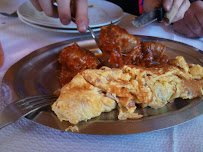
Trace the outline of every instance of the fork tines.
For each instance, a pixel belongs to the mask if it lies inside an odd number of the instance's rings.
[[[15,106],[16,105],[20,108],[27,110],[34,109],[38,107],[40,108],[43,104],[43,106],[52,104],[57,98],[57,96],[53,95],[41,95],[39,96],[35,96],[24,98],[15,102]]]

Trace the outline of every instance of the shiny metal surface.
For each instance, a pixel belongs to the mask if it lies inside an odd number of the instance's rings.
[[[51,95],[39,95],[37,96],[33,96],[21,99],[9,104],[5,107],[3,111],[0,112],[0,129],[1,129],[11,123],[19,119],[24,116],[26,116],[31,113],[37,110],[47,106],[53,104],[53,103],[57,98],[57,96]]]
[[[142,15],[137,17],[133,20],[131,20],[132,24],[136,27],[142,27],[151,23],[155,21],[157,21],[157,19],[156,10],[154,10],[148,13],[146,13]]]
[[[88,36],[83,38],[70,40],[61,42],[47,46],[35,51],[18,62],[9,69],[5,75],[3,80],[2,87],[4,94],[4,102],[8,104],[15,99],[32,95],[47,94],[51,94],[59,88],[58,76],[60,69],[59,63],[57,62],[58,54],[65,46],[70,45],[74,42],[77,42],[80,46],[95,52],[97,52],[98,49],[94,40]],[[98,117],[92,119],[86,122],[81,122],[77,125],[79,129],[79,133],[88,134],[113,135],[126,134],[132,134],[146,132],[170,127],[190,120],[202,114],[203,112],[203,106],[202,97],[189,100],[176,99],[174,103],[170,103],[160,109],[153,109],[149,108],[141,109],[137,111],[145,116],[137,120],[128,120],[122,121],[117,119],[117,110],[114,110],[108,113],[103,113]],[[154,41],[158,40],[167,46],[167,50],[165,54],[172,58],[179,55],[184,56],[186,60],[189,64],[192,63],[203,65],[203,55],[197,51],[199,50],[188,45],[169,40],[159,38],[142,36],[137,36],[143,41]],[[55,129],[64,130],[70,126],[70,123],[66,122],[60,122],[56,116],[51,110],[49,106],[27,116],[27,118],[35,122]]]
[[[165,13],[164,9],[161,6],[160,8],[156,8],[150,12],[146,13],[143,13],[145,14],[139,16],[132,20],[131,19],[132,24],[136,27],[142,27],[147,25],[155,21],[162,21],[164,19]]]
[[[88,29],[90,32],[97,45],[98,48],[100,46],[99,42],[99,38],[98,37],[90,27],[88,25]]]
[[[93,30],[92,29],[92,27],[91,29],[89,25],[88,24],[88,29],[92,37],[95,41],[97,45],[98,48],[99,46],[99,39],[97,35],[96,36],[96,32],[95,34]],[[71,19],[76,25],[76,21],[75,17],[71,17]]]

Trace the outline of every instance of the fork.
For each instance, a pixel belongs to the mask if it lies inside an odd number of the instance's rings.
[[[98,47],[98,49],[100,45],[99,40],[97,36],[89,26],[88,25],[88,29],[90,32]]]
[[[53,95],[39,95],[37,96],[33,96],[21,99],[14,102],[6,106],[4,110],[0,113],[0,129],[1,129],[11,123],[17,120],[22,117],[27,115],[43,107],[47,106],[51,104],[56,100],[57,96]]]
[[[94,32],[90,27],[89,25],[88,27],[89,32],[90,30],[91,35],[95,41],[98,47],[100,46],[99,40],[97,36]],[[76,19],[73,17],[71,17],[71,19],[76,25]]]

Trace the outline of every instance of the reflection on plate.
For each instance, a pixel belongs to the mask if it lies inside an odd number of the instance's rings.
[[[50,31],[56,32],[71,33],[78,33],[80,32],[76,29],[65,28],[61,27],[63,28],[55,27],[56,28],[52,27],[46,26],[32,23],[28,21],[25,19],[24,19],[20,16],[18,16],[20,20],[26,24],[39,29]],[[95,27],[97,28],[92,28],[92,29],[94,32],[99,31],[100,31],[101,27]],[[116,22],[112,23],[115,25],[116,25],[120,22],[118,21]],[[89,32],[89,30],[85,31],[88,32]]]
[[[110,24],[111,22],[113,23],[117,22],[121,19],[123,14],[123,10],[118,6],[114,4],[107,1],[101,0],[88,0],[88,4],[89,6],[88,10],[89,18],[90,21],[89,26],[92,28],[99,27]],[[48,17],[42,12],[38,12],[32,5],[30,1],[26,2],[18,8],[17,12],[20,17],[25,20],[31,23],[45,26],[55,28],[72,28],[76,29],[77,28],[75,24],[75,23],[72,22],[68,25],[62,25],[59,20],[54,18]]]
[[[60,69],[57,61],[59,52],[66,46],[74,43],[72,42],[77,42],[82,47],[90,50],[96,52],[98,51],[94,40],[89,37],[76,39],[65,41],[50,45],[35,51],[18,62],[9,69],[4,76],[2,85],[5,92],[8,90],[4,102],[7,104],[17,98],[33,95],[42,94],[51,94],[59,88],[58,76]],[[114,110],[109,113],[103,113],[99,116],[86,122],[81,122],[77,125],[79,129],[79,133],[90,134],[104,134],[102,135],[129,134],[152,131],[169,127],[185,122],[198,116],[203,114],[203,105],[202,98],[200,97],[190,100],[185,100],[177,99],[174,103],[170,103],[160,109],[150,109],[152,108],[138,109],[140,114],[144,114],[143,118],[136,120],[126,120],[122,121],[117,119],[117,110]],[[189,64],[193,63],[203,65],[203,55],[197,52],[198,50],[182,43],[159,38],[140,36],[136,36],[143,41],[154,41],[159,40],[159,42],[167,46],[166,54],[169,58],[173,58],[179,55],[184,57]],[[66,130],[71,124],[67,122],[60,122],[54,113],[50,110],[49,106],[28,116],[27,118],[37,123],[60,130]]]

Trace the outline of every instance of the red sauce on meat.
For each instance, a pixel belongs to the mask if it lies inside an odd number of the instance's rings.
[[[107,66],[114,67],[121,67],[124,65],[137,65],[141,66],[150,67],[158,64],[162,64],[168,62],[168,60],[167,56],[163,55],[166,46],[157,42],[140,42],[140,40],[132,35],[131,35],[124,29],[123,29],[116,25],[109,25],[111,26],[106,26],[101,29],[99,38],[100,42],[100,49],[102,50],[103,56],[103,64]]]
[[[60,82],[62,86],[71,81],[74,76],[78,73],[86,69],[91,69],[96,68],[99,64],[100,63],[96,56],[88,50],[80,48],[75,42],[74,44],[63,49],[59,56],[59,62],[60,62],[62,66],[60,76],[59,75]]]
[[[102,52],[102,56],[97,57],[89,51],[85,49],[80,48],[76,43],[63,49],[59,57],[59,61],[62,65],[61,71],[59,79],[62,86],[71,81],[74,76],[78,73],[86,69],[91,69],[103,66],[114,67],[114,68],[121,67],[124,65],[136,65],[145,67],[149,67],[161,64],[164,64],[168,62],[168,57],[164,53],[166,49],[165,45],[161,44],[157,42],[140,42],[140,39],[137,38],[130,34],[125,30],[116,25],[108,25],[110,26],[105,26],[101,28],[99,39],[100,43],[100,48]]]

